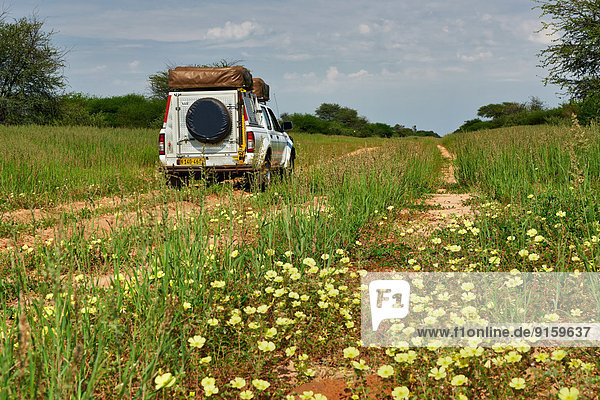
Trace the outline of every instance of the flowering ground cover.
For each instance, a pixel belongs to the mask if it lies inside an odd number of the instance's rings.
[[[326,379],[346,385],[339,398],[445,399],[516,398],[594,399],[599,390],[597,349],[533,348],[524,345],[512,348],[364,348],[360,341],[360,277],[370,271],[513,271],[597,271],[600,230],[598,211],[598,129],[537,127],[454,135],[441,141],[457,157],[454,163],[458,184],[443,185],[442,159],[435,140],[389,140],[386,145],[333,163],[326,161],[365,146],[345,143],[345,152],[296,134],[307,152],[329,154],[327,158],[302,165],[290,181],[277,182],[264,193],[240,195],[233,186],[191,186],[177,190],[165,187],[146,170],[149,189],[157,191],[149,205],[147,199],[97,211],[64,213],[45,224],[56,227],[56,237],[25,245],[18,241],[24,231],[35,237],[35,223],[18,226],[4,221],[13,245],[0,251],[0,398],[129,398],[324,399],[324,392],[294,389]],[[425,198],[444,185],[447,191],[471,191],[473,214],[431,223]],[[97,236],[66,228],[107,212],[140,215],[135,220],[115,224]],[[145,211],[150,207],[157,211],[152,218]]]

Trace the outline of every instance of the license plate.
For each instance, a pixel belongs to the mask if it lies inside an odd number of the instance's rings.
[[[178,164],[181,165],[197,165],[204,166],[205,164],[205,159],[203,158],[183,158],[178,160]]]

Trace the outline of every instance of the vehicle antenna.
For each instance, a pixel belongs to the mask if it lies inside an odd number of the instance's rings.
[[[277,111],[277,115],[280,117],[281,116],[278,106],[277,100],[274,92],[273,94],[273,98],[275,102],[275,104]]]

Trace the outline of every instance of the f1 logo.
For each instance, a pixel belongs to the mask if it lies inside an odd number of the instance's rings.
[[[376,332],[381,322],[386,319],[400,319],[406,317],[409,311],[410,289],[410,284],[404,280],[376,280],[369,283],[370,308],[371,312],[372,328]]]

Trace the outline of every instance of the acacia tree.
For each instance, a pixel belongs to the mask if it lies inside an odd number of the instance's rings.
[[[44,22],[35,17],[17,19],[12,22],[7,22],[4,14],[0,16],[0,123],[47,123],[56,117],[58,101],[60,96],[60,91],[65,85],[65,79],[62,73],[65,62],[66,51],[53,46],[51,40],[53,32],[44,32],[43,27]]]
[[[150,97],[158,99],[165,99],[168,95],[170,89],[168,85],[168,70],[175,67],[171,65],[167,65],[167,70],[161,71],[157,71],[156,73],[149,75],[148,79],[149,83]],[[218,61],[210,64],[198,65],[193,65],[200,67],[227,67],[238,66],[243,60],[234,60],[222,59]]]
[[[545,32],[556,37],[547,48],[538,54],[541,59],[541,66],[547,69],[549,73],[544,80],[544,84],[556,84],[576,99],[584,99],[600,92],[600,2],[596,0],[534,0],[541,11],[541,18],[549,18],[548,22],[542,22],[543,27],[539,32]]]

